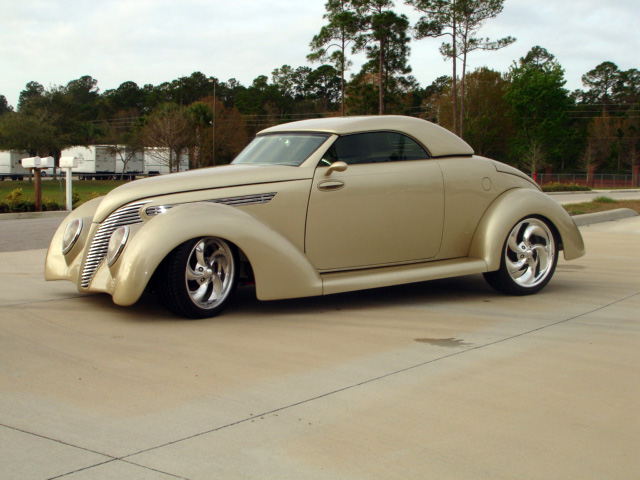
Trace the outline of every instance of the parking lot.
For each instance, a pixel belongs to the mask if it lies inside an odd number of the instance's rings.
[[[480,275],[324,297],[271,302],[257,302],[250,288],[240,289],[235,305],[218,318],[190,322],[170,316],[148,296],[129,309],[114,305],[108,295],[79,295],[72,283],[43,281],[44,241],[56,222],[25,224],[24,240],[16,242],[9,222],[0,225],[6,248],[0,254],[0,479],[251,479],[639,479],[640,473],[640,217],[581,227],[588,255],[570,263],[561,259],[553,280],[540,295],[513,298],[493,292]]]

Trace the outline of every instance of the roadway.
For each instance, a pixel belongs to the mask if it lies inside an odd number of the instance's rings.
[[[208,479],[364,479],[415,478],[460,479],[635,479],[640,478],[640,316],[640,217],[581,227],[589,253],[572,263],[561,260],[553,280],[541,294],[523,298],[505,296],[492,291],[479,275],[326,297],[259,303],[250,288],[240,290],[236,304],[218,318],[188,322],[171,316],[147,296],[129,309],[114,305],[108,295],[79,295],[71,283],[43,281],[44,248],[0,252],[0,476],[1,480]],[[0,230],[4,236],[9,226],[2,221]]]

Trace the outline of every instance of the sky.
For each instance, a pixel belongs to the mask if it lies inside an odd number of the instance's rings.
[[[37,81],[47,88],[89,75],[98,80],[100,91],[116,88],[125,81],[156,85],[198,71],[225,81],[232,77],[248,86],[259,75],[270,75],[273,70],[285,64],[295,67],[308,65],[309,42],[324,24],[324,0],[0,0],[0,91],[15,108],[20,92],[29,81]],[[518,38],[516,43],[498,52],[475,52],[469,56],[469,71],[484,66],[503,72],[536,45],[540,45],[556,56],[566,71],[567,89],[582,88],[581,76],[604,61],[613,61],[621,69],[640,68],[640,9],[636,0],[506,0],[504,10],[497,18],[487,21],[478,35],[494,39],[510,36]],[[451,75],[451,66],[439,54],[440,39],[425,39],[411,42],[410,64],[415,78],[426,87],[440,75]],[[413,25],[420,14],[396,0],[396,11],[407,15]],[[364,60],[356,56],[351,73],[356,73]]]

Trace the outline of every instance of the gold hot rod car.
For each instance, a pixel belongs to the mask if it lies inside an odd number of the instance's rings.
[[[521,171],[475,154],[468,144],[445,129],[420,119],[397,116],[321,118],[290,123],[262,130],[231,164],[141,180],[122,185],[105,196],[90,201],[71,212],[54,235],[46,258],[46,280],[72,280],[81,292],[108,292],[118,305],[132,305],[151,284],[168,310],[185,317],[206,317],[218,314],[229,302],[239,282],[254,282],[258,299],[265,300],[321,295],[471,274],[482,273],[493,287],[509,294],[524,295],[537,292],[551,280],[561,249],[567,261],[584,255],[583,240],[572,218]]]

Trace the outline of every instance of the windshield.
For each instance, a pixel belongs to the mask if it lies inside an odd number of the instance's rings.
[[[269,134],[256,137],[234,160],[231,164],[279,165],[299,166],[324,143],[329,136],[328,134],[310,134],[285,133],[281,134]]]

